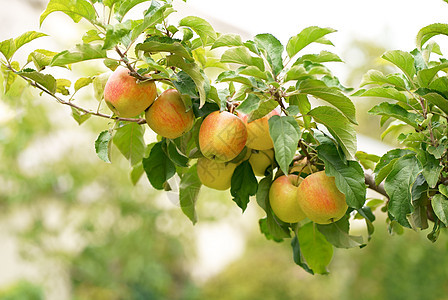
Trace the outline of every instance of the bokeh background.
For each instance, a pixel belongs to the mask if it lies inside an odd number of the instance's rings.
[[[0,100],[0,300],[169,299],[234,299],[238,300],[267,299],[448,299],[448,240],[445,232],[434,245],[426,237],[427,232],[389,233],[382,212],[378,211],[374,238],[362,249],[336,250],[329,276],[311,276],[294,264],[289,242],[277,243],[267,240],[259,233],[258,220],[263,213],[252,200],[245,214],[231,201],[230,193],[202,189],[197,205],[199,222],[195,227],[182,213],[176,202],[176,195],[155,192],[144,177],[134,186],[130,180],[129,165],[116,151],[111,152],[113,164],[107,164],[98,159],[94,150],[94,142],[98,133],[108,126],[107,121],[92,118],[80,126],[70,116],[71,110],[30,89],[21,90],[25,83],[17,80],[9,93]],[[329,37],[337,47],[333,50],[347,63],[331,66],[344,85],[356,88],[365,72],[372,68],[389,71],[390,67],[379,58],[388,49],[413,50],[416,32],[422,27],[434,22],[448,22],[448,6],[441,0],[382,0],[370,2],[351,0],[281,1],[221,1],[189,0],[173,2],[179,13],[173,14],[172,23],[188,14],[206,18],[219,32],[238,33],[247,40],[258,33],[271,32],[285,44],[290,37],[309,25],[328,26],[339,30]],[[62,13],[52,14],[39,29],[39,16],[46,6],[46,0],[0,0],[0,40],[15,37],[26,31],[39,30],[52,36],[40,39],[19,53],[25,59],[26,50],[39,47],[61,52],[79,42],[86,24],[76,26]],[[393,136],[383,141],[378,140],[381,131],[377,118],[367,115],[366,111],[376,103],[374,99],[354,99],[358,110],[359,149],[380,155],[396,143]],[[76,73],[94,75],[106,71],[101,64],[89,63],[74,67]],[[79,101],[89,101],[93,95],[87,89]],[[364,228],[353,223],[354,233],[363,234]],[[443,52],[447,55],[446,40],[439,40]]]

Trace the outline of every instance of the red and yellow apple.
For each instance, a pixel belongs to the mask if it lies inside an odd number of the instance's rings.
[[[197,164],[197,173],[200,180],[202,184],[210,188],[218,190],[226,190],[230,188],[231,184],[231,179],[234,171],[238,164],[227,162],[223,163],[213,160],[205,158],[199,158]]]
[[[129,74],[129,70],[127,68],[120,66],[111,74],[106,83],[104,90],[104,99],[109,108],[118,116],[127,118],[136,116],[144,112],[154,101],[157,95],[157,91],[155,83],[152,81],[144,81],[140,82],[134,77]]]
[[[215,111],[208,115],[202,122],[199,132],[199,144],[202,154],[207,158],[215,160],[219,162],[227,162],[238,156],[245,146],[247,138],[247,133],[246,126],[240,118],[230,112],[224,111]]]
[[[265,174],[266,169],[274,163],[274,151],[273,149],[263,150],[255,150],[249,149],[247,150],[251,152],[251,154],[249,158],[249,162],[251,165],[255,175],[258,176],[264,176]]]
[[[246,146],[250,148],[257,150],[265,150],[270,149],[274,147],[272,139],[269,132],[269,126],[268,121],[271,117],[275,115],[279,115],[278,110],[273,110],[268,114],[261,118],[248,122],[248,115],[241,113],[238,114],[240,117],[246,124],[248,135]]]
[[[145,114],[146,122],[153,131],[162,136],[170,139],[174,139],[181,136],[192,128],[194,124],[195,117],[192,110],[187,111],[184,103],[179,92],[175,89],[168,89],[163,92],[148,109]]]
[[[299,203],[297,199],[298,192],[298,188],[302,180],[299,176],[292,174],[288,175],[283,175],[277,178],[272,184],[269,191],[269,197],[270,205],[274,213],[281,221],[289,223],[295,223],[301,221],[307,217],[302,210]]]
[[[319,171],[308,176],[303,180],[298,189],[297,199],[303,211],[309,219],[318,224],[327,224],[338,221],[340,219],[344,216],[348,207],[345,199],[345,195],[338,190],[335,183],[335,178],[325,174],[325,171]]]

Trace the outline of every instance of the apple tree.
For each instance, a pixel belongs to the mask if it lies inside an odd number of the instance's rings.
[[[386,74],[373,70],[364,75],[361,89],[353,93],[353,89],[343,86],[327,65],[343,62],[332,50],[331,36],[335,29],[309,26],[292,36],[285,45],[270,33],[261,33],[246,41],[236,34],[219,33],[204,19],[190,15],[173,24],[169,18],[174,9],[171,0],[50,0],[40,19],[40,25],[53,13],[63,13],[76,23],[88,24],[89,28],[82,36],[82,42],[66,50],[36,49],[27,54],[26,62],[15,60],[21,47],[48,34],[30,31],[0,43],[1,66],[6,94],[15,80],[25,80],[47,100],[51,99],[71,110],[73,119],[81,125],[92,117],[109,119],[109,126],[100,131],[93,146],[99,159],[111,164],[111,147],[115,147],[129,161],[131,181],[148,180],[154,189],[169,191],[178,188],[179,207],[192,223],[201,220],[194,209],[202,186],[220,190],[229,190],[232,200],[244,213],[250,200],[256,201],[266,215],[259,222],[260,232],[269,240],[277,242],[290,240],[294,262],[311,274],[326,272],[335,248],[364,247],[374,232],[375,210],[386,211],[390,232],[399,232],[402,228],[425,229],[432,223],[433,228],[428,238],[433,241],[448,223],[448,168],[447,145],[448,84],[445,72],[448,65],[436,43],[429,41],[437,34],[448,34],[448,24],[429,25],[418,32],[416,49],[410,52],[398,50],[385,52],[383,58],[398,67],[397,73]],[[383,135],[399,131],[399,139],[403,146],[388,152],[382,157],[356,151],[356,112],[352,97],[378,97],[388,100],[370,109],[370,114],[381,115],[381,123],[387,125]],[[76,79],[57,78],[58,69],[71,70],[72,65],[87,63],[92,60],[103,61],[104,73],[91,76],[72,74]],[[354,219],[365,220],[366,238],[350,234],[350,222]],[[143,2],[148,2],[139,19],[127,18],[127,13]],[[76,100],[80,89],[90,89],[91,101],[82,105]],[[382,199],[367,199],[366,192],[369,187],[383,195]],[[308,45],[322,49],[317,53],[310,53]],[[290,179],[276,182],[284,176]]]

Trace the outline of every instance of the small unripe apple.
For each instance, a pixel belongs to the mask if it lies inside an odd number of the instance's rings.
[[[137,116],[146,110],[155,100],[157,93],[156,86],[153,81],[146,81],[140,82],[134,77],[130,75],[128,69],[120,66],[111,74],[106,83],[104,90],[104,99],[109,108],[118,116],[128,118]]]
[[[338,221],[340,219],[344,216],[348,207],[345,199],[345,195],[338,190],[335,183],[335,178],[325,174],[325,171],[319,171],[308,176],[303,180],[298,189],[298,201],[303,211],[309,219],[318,224],[327,224]]]
[[[148,109],[145,114],[146,122],[153,131],[162,136],[170,139],[174,139],[182,135],[187,132],[193,127],[195,118],[194,114],[192,110],[187,111],[179,92],[175,89],[168,89],[163,92]]]
[[[197,164],[197,173],[200,180],[202,184],[210,188],[218,190],[226,190],[230,188],[231,184],[231,179],[234,171],[238,164],[228,162],[224,163],[219,162],[205,158],[199,158]]]
[[[275,214],[281,221],[289,223],[295,223],[300,221],[306,218],[306,216],[302,210],[298,201],[297,200],[298,188],[302,180],[299,176],[292,174],[287,175],[283,175],[277,178],[272,184],[269,191],[269,198],[270,204],[272,209]]]
[[[248,115],[242,113],[238,113],[240,117],[246,124],[248,135],[246,146],[250,148],[258,150],[265,150],[270,149],[274,147],[273,141],[270,135],[269,128],[268,119],[275,115],[279,115],[278,110],[273,110],[268,114],[261,118],[248,122]]]
[[[251,153],[249,160],[249,162],[251,165],[255,175],[258,176],[264,176],[265,174],[266,169],[274,163],[274,151],[273,149],[269,149],[267,150],[248,150],[252,152]]]
[[[246,126],[240,118],[230,112],[224,111],[223,112],[215,111],[208,115],[202,122],[199,132],[199,144],[201,152],[206,157],[221,162],[227,162],[238,156],[245,146],[247,138],[247,133]]]

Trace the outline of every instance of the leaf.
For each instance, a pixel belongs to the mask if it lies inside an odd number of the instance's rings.
[[[19,72],[16,72],[17,75],[27,78],[39,84],[45,88],[51,93],[55,93],[56,91],[57,86],[56,79],[51,75],[38,72],[32,69],[25,69]]]
[[[395,100],[406,103],[408,102],[408,100],[405,94],[399,91],[393,87],[374,87],[367,90],[361,94],[356,95],[358,96],[365,97],[378,97]]]
[[[41,14],[40,19],[40,27],[49,14],[59,11],[64,13],[70,17],[76,24],[83,18],[84,18],[92,23],[96,21],[96,15],[95,10],[92,4],[85,0],[50,0],[47,6],[45,11]]]
[[[327,266],[331,261],[333,254],[333,249],[332,245],[328,242],[322,233],[316,228],[312,222],[310,222],[305,225],[299,228],[297,237],[300,242],[300,246],[302,254],[309,266],[315,273],[322,274],[328,274]]]
[[[419,83],[421,87],[426,88],[429,86],[432,81],[439,71],[448,68],[448,63],[446,62],[439,65],[429,68],[421,70],[417,72],[417,78]]]
[[[224,52],[221,57],[221,62],[226,63],[234,63],[243,65],[248,66],[254,66],[263,71],[265,70],[263,60],[259,57],[255,57],[251,56],[247,48],[240,46],[242,47],[237,47],[229,49]]]
[[[423,98],[427,100],[429,102],[441,109],[441,110],[447,114],[448,114],[448,99],[447,99],[439,94],[437,93],[431,92],[433,93],[430,93],[423,95]]]
[[[52,61],[50,65],[53,66],[65,66],[71,64],[94,59],[106,58],[107,56],[106,50],[102,49],[101,45],[82,44],[78,44],[74,49],[68,50],[63,51],[54,56]]]
[[[311,77],[310,76],[310,75],[304,67],[300,65],[301,66],[294,66],[290,69],[287,72],[284,80],[285,82],[295,80],[303,80]]]
[[[117,45],[121,43],[126,46],[127,46],[131,43],[131,39],[129,35],[132,29],[135,27],[136,21],[127,20],[126,22],[113,25],[106,25],[106,33],[104,42],[103,49],[107,50],[111,49]]]
[[[197,221],[197,215],[195,207],[199,192],[202,185],[197,174],[197,165],[195,164],[186,171],[183,175],[180,182],[179,192],[179,196],[181,208],[183,212],[192,222],[194,225]]]
[[[256,195],[256,200],[259,206],[266,212],[268,212],[270,206],[269,205],[269,193],[270,187],[272,183],[272,179],[271,176],[267,176],[260,180],[258,187]]]
[[[293,259],[295,263],[301,267],[307,272],[310,274],[314,275],[314,273],[312,269],[305,263],[303,259],[301,250],[298,238],[296,236],[292,239],[291,244],[291,246],[293,250]]]
[[[423,120],[424,120],[422,116],[409,112],[398,104],[393,104],[386,102],[384,102],[374,107],[368,111],[370,114],[388,116],[400,120],[413,127],[417,129]]]
[[[400,90],[407,90],[408,88],[407,82],[405,80],[402,76],[402,74],[390,74],[386,76],[381,72],[377,70],[369,70],[363,77],[360,85],[361,87],[366,85],[375,84],[382,85],[393,86]]]
[[[365,169],[369,169],[374,170],[375,166],[375,164],[379,162],[380,158],[380,157],[374,154],[369,154],[365,152],[361,151],[357,151],[355,157],[356,155],[356,158],[361,164]]]
[[[335,109],[331,107],[325,106],[320,106],[315,108],[308,112],[308,115],[313,117],[316,122],[323,124],[337,141],[340,146],[349,160],[354,158],[357,149],[356,132],[353,126],[340,112]]]
[[[408,154],[412,154],[413,152],[409,150],[403,149],[394,149],[389,151],[381,157],[374,170],[375,178],[375,184],[378,185],[385,179],[392,169],[397,160],[402,157]]]
[[[237,203],[237,204],[242,210],[244,212],[249,202],[249,197],[255,195],[258,187],[258,183],[248,159],[237,166],[232,176],[231,183],[231,188],[230,192],[233,197],[233,201]]]
[[[9,60],[15,52],[16,50],[15,43],[13,39],[11,38],[12,39],[5,40],[0,43],[0,52],[4,55],[7,60]]]
[[[435,23],[424,27],[420,29],[417,35],[416,41],[417,47],[421,50],[423,46],[428,40],[437,35],[448,35],[448,24],[436,23]]]
[[[269,129],[270,135],[274,143],[275,158],[278,163],[280,168],[284,174],[288,174],[289,166],[292,161],[297,149],[298,142],[301,137],[301,132],[296,120],[291,116],[272,116],[268,121],[269,125]]]
[[[72,116],[75,121],[80,125],[84,123],[86,121],[91,117],[91,114],[83,112],[73,107],[72,108]]]
[[[74,86],[75,92],[82,88],[87,86],[91,84],[94,80],[94,78],[90,77],[81,77],[76,81]]]
[[[4,55],[7,60],[11,59],[14,54],[19,48],[28,43],[40,37],[47,36],[47,34],[42,33],[34,31],[28,31],[17,38],[15,39],[9,39],[1,42],[0,45],[0,52]]]
[[[236,34],[222,34],[215,40],[211,48],[211,50],[221,47],[244,46],[240,36]]]
[[[104,37],[100,37],[98,31],[93,29],[91,29],[84,34],[82,38],[83,43],[90,43],[96,41],[100,41],[104,39]]]
[[[188,157],[187,157],[179,151],[175,143],[170,141],[167,141],[167,154],[171,161],[178,166],[183,167],[188,167],[188,163],[189,161]]]
[[[418,174],[422,171],[422,167],[414,154],[408,154],[398,159],[394,165],[391,171],[386,178],[384,187],[389,197],[388,211],[398,222],[400,224],[405,227],[411,227],[406,217],[413,212],[413,207],[411,203],[412,195],[412,187],[417,178]]]
[[[128,159],[132,167],[133,166],[143,159],[145,148],[145,143],[143,138],[144,132],[144,127],[140,125],[135,122],[131,122],[122,126],[117,129],[113,138],[113,142],[126,159]]]
[[[448,221],[448,198],[441,194],[435,194],[431,199],[431,204],[434,211],[434,212],[441,222],[443,222],[447,227]]]
[[[259,49],[264,49],[266,52],[266,58],[270,65],[275,77],[283,70],[283,58],[282,56],[284,48],[280,41],[271,34],[257,34],[254,39],[255,44],[257,45]]]
[[[158,1],[152,1],[150,6],[146,12],[143,21],[138,25],[133,27],[129,38],[131,42],[135,41],[137,38],[149,28],[157,24],[160,24],[170,13],[169,9],[173,6],[169,3],[162,3]]]
[[[212,43],[216,40],[217,36],[215,31],[211,25],[205,20],[199,17],[193,16],[189,16],[180,20],[179,25],[180,26],[185,26],[191,28],[200,38],[202,42],[202,45],[205,46]]]
[[[414,76],[416,72],[414,61],[414,57],[409,53],[404,51],[398,50],[391,50],[393,51],[388,51],[384,54],[383,54],[382,58],[390,62],[402,70],[408,79],[412,82]]]
[[[172,177],[176,172],[176,168],[175,166],[166,154],[162,147],[163,143],[160,142],[155,144],[152,148],[148,157],[142,158],[143,166],[148,179],[153,187],[158,190],[162,190],[166,181]]]
[[[150,0],[118,0],[120,1],[115,1],[113,2],[118,2],[118,6],[115,9],[115,18],[120,22],[121,22],[126,14],[134,7],[139,4]]]
[[[328,51],[322,51],[318,54],[306,54],[298,58],[294,64],[295,65],[300,64],[306,61],[310,61],[315,63],[334,62],[342,62],[341,58],[336,54]]]
[[[245,100],[237,107],[237,111],[248,115],[247,123],[252,121],[263,117],[268,114],[272,111],[278,106],[278,102],[272,99],[262,100],[254,94],[249,94]]]
[[[132,167],[132,169],[130,173],[130,178],[133,185],[135,186],[138,182],[144,173],[144,170],[142,162],[139,163]]]
[[[5,95],[10,89],[12,85],[16,79],[17,78],[17,74],[9,69],[3,64],[0,64],[1,70],[3,77],[4,83],[3,81],[4,90]],[[11,64],[12,70],[16,70],[20,68],[19,63],[15,61],[11,62]]]
[[[95,150],[98,157],[102,160],[107,163],[111,163],[110,158],[110,142],[112,138],[112,136],[108,129],[106,130],[101,132],[95,142]]]
[[[350,122],[357,125],[356,118],[356,110],[354,105],[350,99],[341,92],[338,88],[334,87],[327,87],[322,81],[316,80],[306,80],[299,83],[298,89],[300,93],[308,94],[326,101],[334,106],[344,114]]]
[[[350,248],[359,247],[363,246],[363,241],[362,236],[355,236],[349,235],[349,220],[347,216],[345,216],[338,221],[330,224],[325,225],[317,224],[317,228],[325,237],[332,245],[338,248],[346,248],[346,249]]]
[[[70,95],[70,91],[67,89],[69,89],[71,85],[71,81],[67,79],[57,79],[56,82],[57,86],[56,93],[60,93],[66,96],[69,95]]]
[[[364,205],[366,198],[366,189],[364,171],[358,162],[351,160],[344,161],[340,156],[336,146],[332,143],[323,143],[316,148],[319,158],[324,162],[326,175],[335,177],[335,182],[337,187],[345,196],[346,201],[348,205],[353,208],[360,208]]]
[[[246,85],[250,87],[256,87],[257,83],[253,78],[242,76],[238,74],[234,71],[225,71],[220,74],[219,75],[216,80],[218,82],[237,82]]]
[[[311,125],[311,118],[308,114],[311,109],[311,104],[306,94],[300,94],[296,95],[290,96],[289,101],[290,106],[294,106],[294,105],[298,107],[303,119],[305,129],[310,129]]]
[[[429,186],[429,187],[434,188],[436,185],[439,179],[440,174],[443,168],[441,164],[440,166],[440,161],[437,159],[432,155],[426,151],[422,151],[417,152],[417,157],[423,167],[423,169],[422,173],[425,179]]]
[[[312,26],[304,29],[297,35],[290,38],[287,44],[286,48],[289,58],[293,58],[297,53],[308,45],[314,42],[318,42],[321,38],[330,33],[335,32],[335,30],[330,28],[321,28],[316,26]]]
[[[162,52],[173,53],[186,59],[190,61],[194,60],[190,50],[178,40],[167,37],[162,37],[154,36],[147,39],[142,43],[138,44],[136,47],[136,51],[142,51],[151,53],[156,52]]]
[[[39,71],[43,70],[43,68],[50,65],[53,58],[57,53],[52,51],[41,49],[37,49],[30,53],[28,57],[28,62],[33,62],[35,66],[38,70]]]

